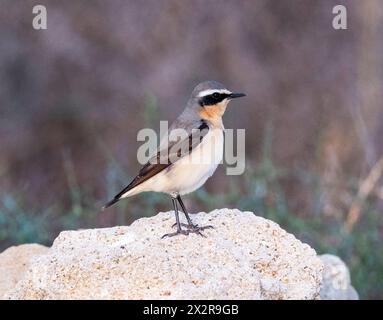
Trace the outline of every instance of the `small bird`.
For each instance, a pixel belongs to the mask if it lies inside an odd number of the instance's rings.
[[[182,200],[181,196],[194,191],[203,185],[206,181],[212,175],[223,158],[224,136],[224,129],[222,117],[230,100],[246,95],[242,93],[234,93],[225,88],[221,83],[214,81],[205,81],[195,87],[183,112],[169,128],[167,133],[161,142],[156,152],[141,169],[138,174],[128,185],[103,207],[103,209],[109,207],[124,198],[132,196],[142,192],[152,191],[165,193],[170,195],[175,213],[176,222],[173,226],[177,227],[176,232],[166,234],[161,238],[174,236],[179,234],[188,235],[195,232],[203,237],[202,231],[213,226],[199,226],[192,222]],[[181,207],[187,220],[187,224],[180,223],[177,201]]]

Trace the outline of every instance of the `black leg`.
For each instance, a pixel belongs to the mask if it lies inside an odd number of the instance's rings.
[[[193,224],[192,220],[191,220],[184,204],[180,196],[178,194],[177,199],[178,201],[181,206],[187,220],[188,221],[188,225],[181,224],[188,228],[190,231],[198,234],[202,236],[205,236],[199,231],[202,231],[206,229],[213,229],[213,226],[210,225],[201,227],[196,224]],[[174,228],[174,225],[173,226]]]
[[[185,206],[180,196],[178,194],[177,199],[178,201],[181,206],[182,209],[187,220],[189,226],[193,228],[197,227],[198,226],[193,224],[191,219],[190,218]]]
[[[206,226],[200,227],[197,225],[193,224],[181,199],[179,195],[176,198],[172,197],[172,202],[175,214],[176,219],[176,223],[172,227],[177,226],[177,231],[173,233],[166,234],[161,238],[169,237],[173,237],[173,236],[181,234],[188,235],[191,233],[195,233],[201,235],[199,236],[206,237],[200,232],[206,229],[213,228],[212,226]],[[177,204],[177,199],[184,212],[186,218],[188,222],[188,225],[180,223],[179,216],[179,214]],[[183,230],[180,226],[184,226],[188,229],[187,230]]]
[[[179,215],[176,199],[175,200],[172,196],[172,202],[175,214],[176,219],[177,231],[178,232],[180,232],[181,228],[179,217]]]
[[[174,235],[182,234],[187,235],[191,232],[188,230],[182,230],[181,228],[181,224],[179,218],[179,214],[177,206],[177,199],[172,197],[172,202],[175,214],[176,220],[177,231],[176,232],[163,235],[162,238],[176,236]]]

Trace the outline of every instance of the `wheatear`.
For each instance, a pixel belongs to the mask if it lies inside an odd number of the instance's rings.
[[[162,237],[169,237],[181,234],[197,233],[202,235],[201,231],[212,226],[200,226],[193,224],[181,199],[181,195],[187,194],[201,187],[214,172],[223,157],[224,138],[222,118],[230,99],[246,96],[242,93],[234,93],[225,88],[221,83],[214,81],[206,81],[197,85],[194,89],[183,113],[174,121],[153,157],[145,164],[131,183],[102,208],[107,208],[122,199],[142,192],[151,191],[168,193],[171,197],[175,213],[177,232],[166,234]],[[177,201],[180,205],[189,224],[180,224]]]

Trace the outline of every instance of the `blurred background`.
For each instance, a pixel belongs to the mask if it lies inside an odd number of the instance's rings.
[[[362,299],[383,298],[383,188],[382,184],[383,160],[383,6],[380,0],[348,1],[299,0],[281,1],[260,0],[246,1],[199,0],[91,1],[76,0],[58,1],[0,0],[0,250],[25,242],[37,242],[50,245],[59,232],[66,229],[106,227],[130,223],[136,219],[172,209],[168,197],[158,194],[147,194],[131,198],[102,213],[99,208],[132,179],[140,166],[136,158],[138,130],[144,126],[159,130],[159,120],[174,120],[181,111],[193,87],[200,81],[213,79],[225,83],[229,89],[247,92],[247,97],[231,105],[225,115],[225,127],[246,129],[246,172],[240,176],[226,176],[222,165],[204,188],[184,198],[190,211],[195,212],[227,207],[249,210],[273,220],[321,253],[338,254],[350,267],[353,283]],[[37,31],[32,28],[32,6],[44,4],[48,11],[48,29]],[[332,8],[338,4],[345,4],[348,11],[348,30],[334,30]]]

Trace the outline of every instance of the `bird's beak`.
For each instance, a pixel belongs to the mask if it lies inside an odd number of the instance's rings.
[[[231,99],[242,97],[246,96],[246,94],[242,93],[231,93],[228,98]]]

